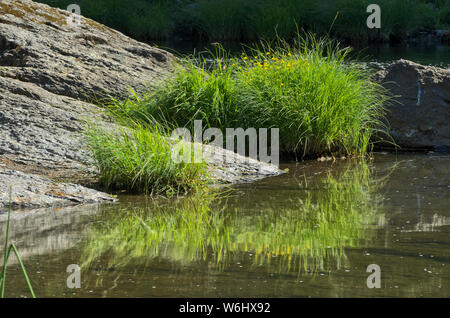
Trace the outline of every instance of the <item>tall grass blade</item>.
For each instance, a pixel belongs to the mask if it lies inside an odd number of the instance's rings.
[[[11,188],[10,191],[10,201],[8,213],[6,232],[4,251],[3,266],[0,276],[0,298],[4,298],[5,294],[6,274],[7,265],[8,261],[11,251],[13,251],[18,261],[27,284],[29,290],[32,296],[32,298],[36,298],[35,294],[26,270],[21,259],[17,249],[13,243],[8,246],[9,236],[10,224],[11,202],[12,202],[11,197]]]

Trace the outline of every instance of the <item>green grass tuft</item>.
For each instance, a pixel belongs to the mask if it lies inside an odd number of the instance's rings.
[[[225,128],[280,128],[280,150],[287,154],[308,157],[329,153],[364,155],[372,149],[370,139],[377,130],[383,128],[381,120],[384,114],[383,104],[389,99],[386,91],[371,78],[371,73],[360,64],[347,62],[347,57],[350,51],[329,40],[319,39],[312,35],[305,35],[292,46],[279,38],[275,43],[262,42],[260,46],[249,48],[239,57],[230,57],[219,45],[215,52],[195,58],[186,58],[176,70],[172,78],[162,84],[155,90],[141,99],[134,97],[123,102],[114,103],[108,107],[120,117],[132,118],[142,123],[156,120],[169,128],[187,127],[193,130],[193,120],[202,120],[204,128],[217,127],[225,133]]]
[[[124,190],[156,195],[165,195],[184,194],[188,192],[198,190],[205,186],[208,179],[206,167],[204,163],[191,164],[187,163],[176,163],[172,158],[172,143],[158,127],[148,125],[144,126],[137,124],[111,132],[91,124],[87,130],[88,141],[97,163],[100,181],[106,188],[116,190]]]

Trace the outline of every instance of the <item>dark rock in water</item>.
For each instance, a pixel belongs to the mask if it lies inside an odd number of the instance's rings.
[[[109,196],[72,184],[52,184],[53,180],[81,183],[87,185],[96,179],[97,173],[93,159],[85,144],[82,131],[87,119],[105,127],[114,127],[109,118],[103,114],[93,101],[97,98],[110,97],[117,99],[127,97],[131,88],[138,93],[165,79],[171,70],[174,58],[170,53],[139,42],[94,21],[79,16],[79,24],[73,22],[71,13],[27,0],[1,0],[0,5],[0,181],[1,187],[0,209],[6,206],[9,199],[5,192],[10,184],[14,185],[12,205],[23,208],[96,202],[111,200]],[[273,166],[255,171],[253,167],[243,164],[232,167],[210,168],[216,171],[219,181],[232,182],[240,180],[240,175],[246,175],[245,181],[254,180],[262,176],[280,174],[279,170]],[[55,187],[56,192],[63,195],[48,195],[50,187]]]
[[[388,108],[387,120],[390,126],[390,134],[401,149],[440,149],[450,146],[450,70],[431,66],[425,66],[406,60],[398,60],[381,68],[377,74],[377,79],[392,93],[396,96],[393,103]]]

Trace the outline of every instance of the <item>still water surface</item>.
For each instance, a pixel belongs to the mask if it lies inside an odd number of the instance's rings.
[[[406,59],[420,64],[427,65],[436,66],[444,68],[450,68],[450,45],[440,44],[435,42],[431,42],[421,41],[423,42],[412,44],[393,45],[387,44],[369,45],[352,48],[351,58],[366,62],[384,62],[389,63],[401,59]],[[197,43],[189,41],[177,41],[179,42],[151,43],[179,55],[183,55],[207,51],[215,52],[215,46],[202,43]],[[252,45],[244,45],[237,42],[224,42],[223,46],[231,55],[240,56],[242,51]]]
[[[227,196],[222,198],[192,197],[171,201],[149,201],[142,197],[122,196],[118,204],[37,211],[32,214],[13,212],[12,232],[38,297],[374,297],[450,297],[450,156],[445,154],[389,154],[377,153],[374,160],[325,162],[310,161],[282,164],[290,173],[253,183],[234,186]],[[7,297],[29,297],[26,285],[14,259],[8,268],[6,292]],[[81,289],[68,289],[66,267],[70,264],[80,264],[81,268]],[[367,268],[372,263],[381,267],[381,289],[369,289],[366,284]],[[4,228],[5,215],[0,215],[0,227]]]

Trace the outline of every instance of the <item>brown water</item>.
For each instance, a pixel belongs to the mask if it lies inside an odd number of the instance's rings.
[[[370,161],[307,162],[283,164],[281,168],[289,168],[289,173],[250,184],[235,186],[226,199],[219,200],[183,199],[173,202],[151,202],[141,197],[121,197],[121,203],[113,205],[78,207],[56,210],[44,210],[30,214],[14,212],[12,224],[13,239],[18,246],[38,297],[374,297],[450,297],[450,156],[442,154],[393,155],[379,153]],[[8,297],[28,297],[29,293],[17,263],[13,259],[8,267],[6,293]],[[81,264],[81,289],[69,289],[66,285],[68,264]],[[366,280],[369,275],[366,271],[369,264],[378,264],[381,270],[381,288],[368,289]],[[5,215],[0,215],[0,228],[4,228]]]

